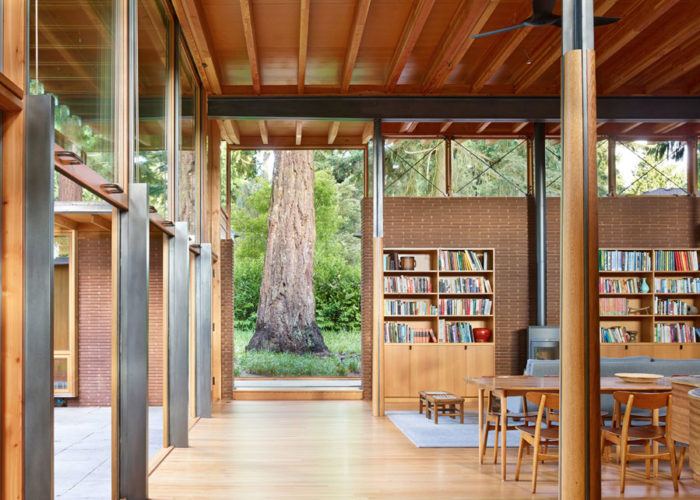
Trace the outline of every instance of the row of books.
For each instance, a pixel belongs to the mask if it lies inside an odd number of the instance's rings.
[[[599,292],[607,294],[618,294],[627,293],[632,294],[641,293],[640,286],[641,288],[641,280],[637,278],[601,278],[599,280]]]
[[[388,276],[384,278],[384,291],[387,293],[432,293],[432,280],[428,277],[418,277],[396,276]]]
[[[700,278],[694,278],[686,277],[684,278],[655,278],[655,289],[657,293],[700,293]]]
[[[652,261],[650,252],[642,251],[620,250],[599,250],[599,271],[650,271],[652,268]]]
[[[699,271],[697,251],[656,250],[655,253],[655,270],[660,271]]]
[[[452,278],[440,278],[439,283],[439,293],[491,293],[492,291],[491,285],[489,280],[483,277],[456,277]]]
[[[467,322],[447,322],[444,320],[439,320],[438,340],[439,342],[450,343],[466,343],[475,342],[472,325]]]
[[[439,250],[439,270],[462,271],[480,271],[489,269],[488,252],[484,252],[480,254],[471,250]]]
[[[478,299],[440,299],[438,302],[438,310],[440,315],[461,315],[465,316],[472,315],[490,315],[492,308],[492,300],[484,298],[480,298]]]
[[[385,300],[385,315],[392,316],[433,316],[437,315],[437,308],[433,305],[425,301],[397,300]]]
[[[601,343],[625,343],[629,341],[629,335],[625,326],[614,326],[612,327],[600,327],[600,339]]]
[[[655,314],[666,315],[688,315],[697,313],[697,309],[690,304],[678,299],[661,299],[655,298],[654,303],[654,308]]]
[[[436,342],[436,338],[432,329],[420,329],[414,328],[408,324],[392,322],[386,322],[384,325],[385,342],[390,343],[427,343]]]
[[[599,312],[601,316],[627,315],[629,312],[629,302],[627,298],[601,298],[599,301]]]
[[[677,323],[673,324],[665,323],[657,323],[654,328],[654,341],[662,343],[675,343],[680,342],[684,343],[689,342],[700,342],[700,328],[691,326],[684,323]]]

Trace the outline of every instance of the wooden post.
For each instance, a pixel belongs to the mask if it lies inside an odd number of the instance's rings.
[[[616,141],[614,137],[609,137],[608,140],[608,196],[616,196]]]
[[[601,494],[600,431],[600,398],[597,273],[597,204],[595,59],[593,29],[593,0],[563,0],[562,63],[562,146],[561,249],[561,347],[561,400],[559,498],[568,499],[599,499]]]
[[[698,196],[698,168],[697,159],[698,161],[697,152],[698,144],[697,137],[689,137],[687,140],[688,177],[688,194],[691,196]]]
[[[222,400],[223,392],[232,388],[222,388],[223,374],[222,366],[224,362],[232,362],[232,360],[223,360],[222,352],[221,311],[221,261],[220,257],[221,249],[220,240],[221,200],[220,196],[221,186],[221,132],[217,121],[209,120],[209,130],[208,189],[203,190],[206,194],[205,199],[209,214],[209,232],[213,257],[212,262],[212,306],[211,310],[212,318],[212,396],[215,401]]]

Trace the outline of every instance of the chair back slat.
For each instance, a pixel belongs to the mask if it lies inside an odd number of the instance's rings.
[[[633,408],[649,410],[656,410],[668,406],[670,393],[647,393],[623,391],[618,391],[613,394],[614,399],[620,403],[625,405],[629,404],[630,396],[634,396],[631,403]]]

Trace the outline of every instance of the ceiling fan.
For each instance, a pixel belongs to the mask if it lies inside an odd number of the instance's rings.
[[[562,20],[561,16],[553,14],[553,11],[556,0],[532,0],[532,15],[520,23],[515,25],[506,27],[491,31],[472,35],[472,38],[477,39],[526,27],[532,27],[553,26],[562,27]],[[620,18],[595,16],[593,25],[598,26],[610,24],[617,22]]]

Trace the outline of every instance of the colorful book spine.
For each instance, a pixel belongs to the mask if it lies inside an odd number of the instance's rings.
[[[698,311],[690,304],[678,299],[664,299],[654,298],[654,308],[655,314],[662,315],[667,315],[677,316],[690,315]]]
[[[605,278],[601,277],[599,280],[599,293],[608,294],[634,294],[641,293],[640,286],[641,288],[641,280],[636,278]]]
[[[700,341],[700,328],[683,323],[657,323],[654,327],[654,341],[658,343],[694,343]]]
[[[437,313],[437,308],[433,305],[425,301],[397,300],[384,300],[385,305],[384,312],[386,316],[435,316]]]
[[[601,343],[627,343],[629,340],[629,336],[627,330],[624,326],[614,326],[612,327],[600,327],[600,339]]]
[[[655,280],[655,289],[656,293],[700,293],[700,278],[692,278],[688,277],[678,278],[657,278]]]
[[[699,271],[697,251],[656,250],[655,253],[655,270],[660,271]]]
[[[439,293],[492,293],[491,284],[489,280],[483,277],[451,277],[449,278],[440,278],[439,283]]]
[[[599,312],[601,316],[621,316],[628,315],[629,311],[629,303],[627,298],[601,298],[599,301]]]
[[[477,271],[488,270],[488,253],[484,252],[481,254],[471,250],[440,250],[439,255],[439,269],[450,271]]]
[[[652,268],[652,261],[650,252],[642,251],[618,250],[598,250],[599,260],[599,271],[650,271]]]
[[[489,299],[478,299],[439,299],[438,311],[441,316],[447,316],[451,315],[460,316],[487,316],[491,314],[492,306],[492,301]]]
[[[385,293],[432,293],[432,283],[430,277],[418,277],[396,276],[386,276],[384,279],[384,289]]]
[[[385,342],[390,343],[433,343],[437,341],[436,337],[432,329],[424,329],[414,328],[406,323],[387,322],[384,325]]]

